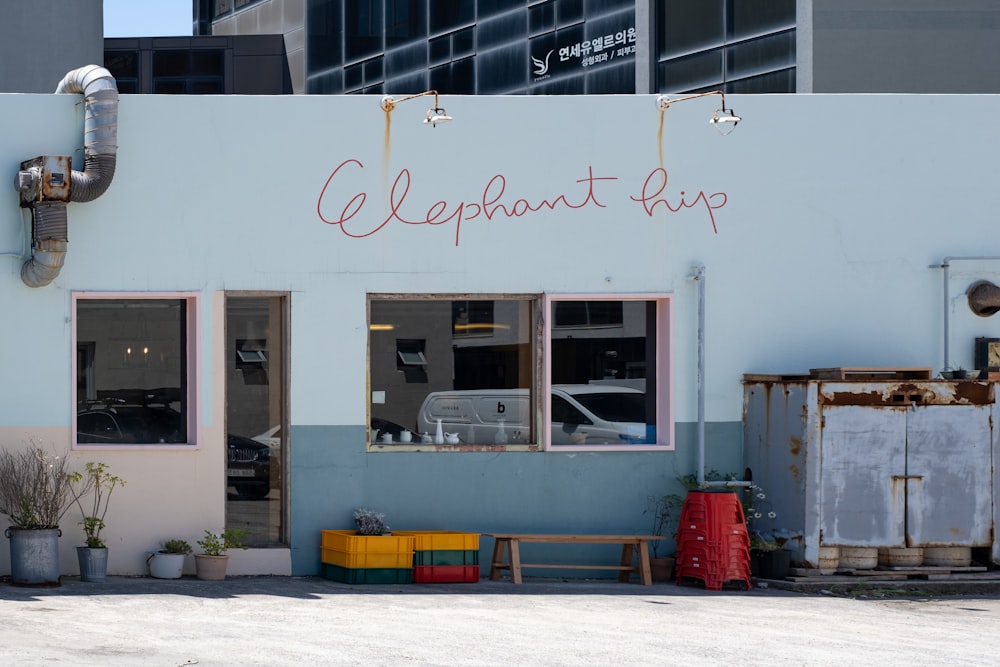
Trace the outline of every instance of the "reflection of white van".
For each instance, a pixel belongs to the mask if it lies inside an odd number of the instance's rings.
[[[636,389],[610,385],[569,384],[552,386],[552,420],[551,443],[555,445],[582,444],[621,444],[655,442],[654,436],[647,437],[645,393]],[[529,443],[531,412],[528,389],[484,389],[435,392],[429,393],[416,416],[419,433],[434,435],[440,419],[444,433],[458,434],[460,442],[467,444]]]

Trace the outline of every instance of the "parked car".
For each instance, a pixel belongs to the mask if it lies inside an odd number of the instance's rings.
[[[183,430],[180,413],[168,407],[156,406],[118,405],[107,406],[103,405],[84,408],[77,414],[77,442],[89,444],[107,444],[111,445],[183,443],[187,441]],[[257,499],[265,497],[270,489],[270,449],[267,445],[239,435],[227,434],[227,480],[240,498]]]

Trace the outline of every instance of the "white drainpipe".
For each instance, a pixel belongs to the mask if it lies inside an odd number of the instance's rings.
[[[750,487],[753,483],[733,480],[721,480],[709,481],[705,479],[705,406],[706,402],[705,381],[705,313],[706,307],[705,284],[705,265],[699,262],[694,265],[694,273],[690,278],[698,283],[697,377],[697,464],[696,477],[699,488],[718,487]]]

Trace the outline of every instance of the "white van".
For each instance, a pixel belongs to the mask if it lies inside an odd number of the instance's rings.
[[[645,393],[637,389],[605,384],[568,384],[552,386],[552,420],[551,445],[583,444],[633,444],[655,442],[655,435],[647,437]],[[432,392],[425,398],[417,417],[418,431],[426,439],[435,436],[439,419],[444,434],[450,434],[464,444],[522,444],[530,442],[530,427],[531,415],[528,389],[484,389]]]

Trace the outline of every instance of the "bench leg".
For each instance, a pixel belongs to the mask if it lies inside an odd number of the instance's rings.
[[[517,584],[522,584],[521,569],[521,563],[519,551],[519,541],[516,539],[510,539],[509,544],[510,566],[512,583]]]
[[[629,582],[631,572],[636,570],[632,566],[633,550],[634,552],[633,545],[630,543],[623,544],[622,553],[620,564],[623,567],[629,567],[629,570],[620,570],[618,577],[618,582],[627,583]]]
[[[649,556],[649,549],[646,543],[643,542],[638,545],[639,551],[639,570],[641,583],[646,586],[652,586],[652,580]]]
[[[510,540],[502,539],[496,539],[494,547],[489,578],[491,580],[498,580],[502,577],[500,571],[504,566],[504,553]]]

